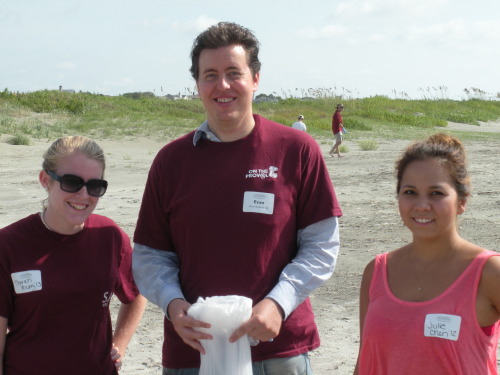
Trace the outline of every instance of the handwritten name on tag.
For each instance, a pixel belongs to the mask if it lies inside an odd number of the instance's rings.
[[[13,273],[11,275],[13,281],[15,292],[19,294],[27,293],[42,290],[41,270],[29,270],[25,271]]]
[[[433,337],[455,341],[457,341],[459,336],[461,323],[461,318],[460,316],[445,314],[428,314],[425,319],[424,334],[427,337]]]

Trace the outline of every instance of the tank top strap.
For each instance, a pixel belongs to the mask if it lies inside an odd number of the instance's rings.
[[[387,293],[386,286],[387,264],[387,257],[388,253],[382,253],[384,254],[379,254],[375,257],[373,273],[369,293],[372,300],[377,295],[379,296]]]
[[[473,273],[474,281],[473,283],[474,287],[474,301],[477,295],[477,291],[484,266],[488,259],[494,256],[500,256],[500,253],[493,251],[487,250],[482,252],[478,255],[476,257],[468,268],[471,268],[470,272]]]

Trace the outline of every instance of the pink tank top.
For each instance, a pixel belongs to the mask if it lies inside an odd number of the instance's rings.
[[[485,263],[491,256],[500,255],[492,251],[485,251],[476,257],[446,291],[432,300],[421,302],[411,302],[400,300],[393,295],[387,282],[387,254],[378,255],[375,260],[375,265],[369,293],[370,301],[364,324],[359,364],[359,375],[436,375],[470,375],[497,374],[496,353],[500,330],[500,323],[496,322],[492,327],[489,337],[478,324],[476,314],[476,296],[482,270]]]

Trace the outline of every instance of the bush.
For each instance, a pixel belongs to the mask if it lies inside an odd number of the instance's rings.
[[[347,146],[343,144],[339,146],[339,150],[341,153],[345,153],[349,152],[349,150]]]
[[[29,137],[25,135],[14,135],[6,140],[6,143],[13,145],[30,145],[31,143],[31,141]]]
[[[359,145],[363,151],[367,151],[376,150],[378,149],[379,145],[376,141],[372,140],[360,140],[359,143]]]

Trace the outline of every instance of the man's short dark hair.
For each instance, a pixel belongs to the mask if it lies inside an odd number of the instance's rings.
[[[252,31],[235,23],[225,22],[221,22],[210,27],[199,35],[195,40],[190,54],[192,62],[190,71],[194,79],[197,80],[199,75],[199,57],[203,49],[215,49],[235,45],[240,45],[247,51],[248,63],[253,75],[260,73],[261,64],[258,57],[259,49],[259,42],[252,32]]]

